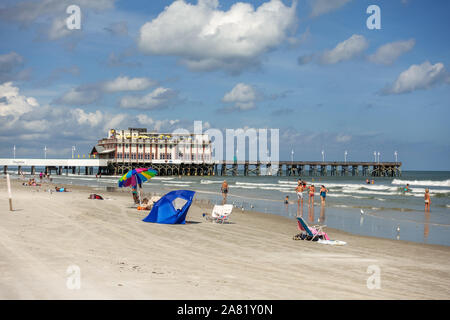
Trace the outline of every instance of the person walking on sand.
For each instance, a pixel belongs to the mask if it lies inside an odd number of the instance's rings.
[[[223,198],[223,203],[221,204],[226,204],[227,197],[228,191],[228,184],[226,180],[224,180],[223,184],[222,182],[221,190]]]
[[[324,185],[322,185],[320,191],[320,195],[322,203],[323,206],[325,204],[326,196],[326,195],[328,191],[328,189],[326,189]]]
[[[431,200],[430,195],[428,187],[425,191],[425,197],[424,195],[425,205],[425,211],[428,212],[430,211]]]
[[[311,204],[311,202],[314,206],[314,200],[315,186],[313,185],[312,184],[309,188],[309,202],[307,203]]]
[[[137,185],[133,185],[132,187],[131,185],[132,190],[132,194],[133,200],[135,204],[139,204],[139,198],[137,190]]]

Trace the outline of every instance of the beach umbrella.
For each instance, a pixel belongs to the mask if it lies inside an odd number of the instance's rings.
[[[142,183],[147,181],[151,179],[153,177],[157,175],[157,171],[151,168],[135,168],[137,169],[130,170],[119,179],[118,184],[119,187],[125,187],[132,186],[139,187]],[[140,195],[139,197],[139,201],[141,202]]]

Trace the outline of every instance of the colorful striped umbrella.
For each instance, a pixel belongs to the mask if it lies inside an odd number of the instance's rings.
[[[157,175],[157,171],[151,168],[137,168],[129,171],[120,178],[118,182],[119,187],[137,186],[137,185],[149,180],[153,177]]]

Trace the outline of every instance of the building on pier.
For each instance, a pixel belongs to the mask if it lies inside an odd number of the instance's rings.
[[[108,161],[108,171],[112,171],[116,174],[126,173],[129,169],[141,166],[152,166],[152,168],[157,170],[160,175],[214,175],[213,166],[211,142],[207,134],[179,133],[165,133],[149,132],[144,128],[128,128],[128,130],[123,130],[109,129],[107,138],[99,140],[97,145],[91,150],[91,155]]]

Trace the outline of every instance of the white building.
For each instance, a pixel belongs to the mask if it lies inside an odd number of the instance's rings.
[[[97,145],[92,149],[91,154],[101,159],[107,159],[109,163],[122,164],[132,166],[143,164],[162,164],[166,163],[181,164],[199,164],[203,163],[207,164],[212,163],[212,153],[211,142],[207,134],[176,134],[149,132],[144,128],[130,128],[126,130],[109,129],[107,138],[99,140]]]

